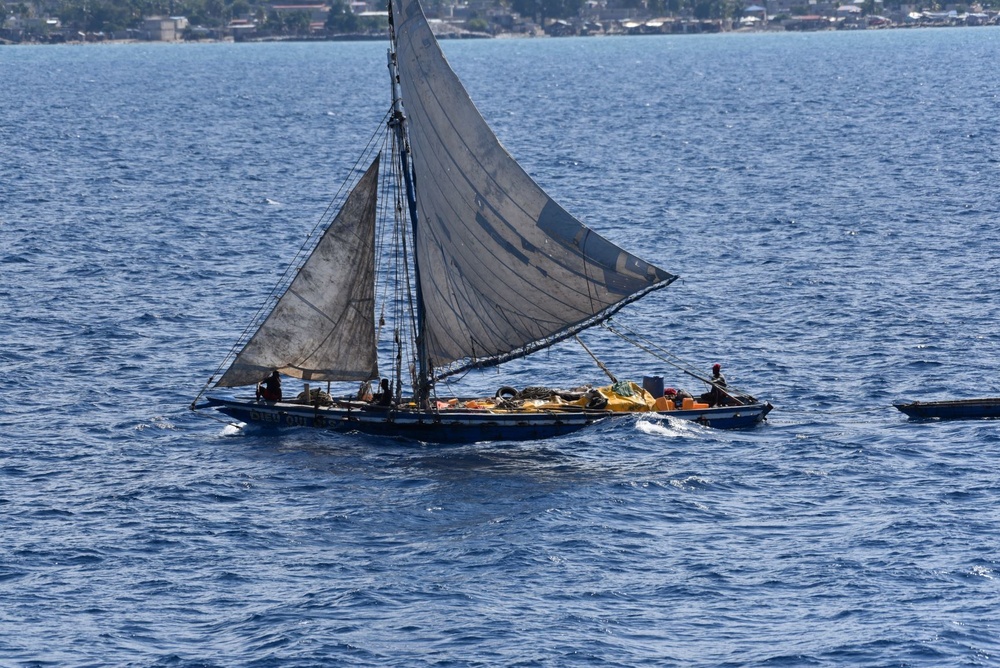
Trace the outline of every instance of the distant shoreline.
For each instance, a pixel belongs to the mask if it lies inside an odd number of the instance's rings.
[[[886,30],[928,28],[964,28],[997,27],[1000,23],[1000,14],[986,22],[977,24],[960,24],[930,21],[898,24],[863,25],[807,27],[793,25],[801,22],[802,17],[793,17],[782,23],[759,27],[722,28],[697,32],[634,32],[623,30],[608,31],[583,35],[552,35],[541,33],[502,32],[493,34],[463,31],[443,31],[434,34],[438,40],[467,39],[556,39],[564,37],[622,37],[645,36],[678,36],[694,34],[737,34],[803,32],[852,32],[862,30]],[[243,37],[239,39],[229,36],[215,38],[164,40],[148,40],[132,38],[118,39],[95,37],[76,39],[63,39],[58,41],[28,40],[17,41],[0,37],[0,46],[58,46],[62,45],[79,46],[103,45],[159,44],[266,43],[278,43],[388,41],[388,33],[370,34],[366,33],[323,36],[289,36]]]

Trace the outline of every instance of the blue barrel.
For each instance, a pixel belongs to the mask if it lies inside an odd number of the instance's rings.
[[[643,388],[656,398],[664,396],[664,381],[662,376],[644,376],[642,384]]]

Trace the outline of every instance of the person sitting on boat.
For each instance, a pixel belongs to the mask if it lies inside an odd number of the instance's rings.
[[[684,398],[693,398],[690,393],[682,389],[676,389],[671,387],[664,390],[664,395],[667,400],[674,403],[675,407],[679,409],[683,407],[683,402]]]
[[[380,406],[390,406],[392,403],[392,393],[389,379],[384,378],[381,380],[379,392],[374,395],[372,402]]]
[[[281,401],[282,397],[280,376],[277,370],[274,370],[269,377],[257,385],[256,394],[258,400],[262,398],[265,400],[274,402]]]
[[[729,394],[723,390],[727,385],[726,379],[721,372],[721,364],[715,363],[712,368],[711,389],[700,396],[700,402],[707,403],[709,407],[728,404]]]

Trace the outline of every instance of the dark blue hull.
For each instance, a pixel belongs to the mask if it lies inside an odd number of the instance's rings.
[[[732,429],[751,427],[763,420],[771,409],[770,403],[659,413],[620,413],[586,410],[501,412],[448,409],[439,411],[389,410],[359,403],[344,404],[333,407],[316,407],[285,402],[273,403],[209,397],[206,405],[242,422],[278,427],[309,427],[344,432],[355,431],[372,435],[403,438],[426,442],[445,443],[468,443],[484,441],[522,441],[544,439],[565,435],[615,416],[636,415],[671,417],[693,421],[713,428]]]
[[[935,419],[948,420],[1000,418],[1000,398],[981,398],[977,399],[923,402],[901,403],[893,404],[897,409],[914,419]]]

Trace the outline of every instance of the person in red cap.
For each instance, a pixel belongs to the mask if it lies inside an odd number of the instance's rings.
[[[713,374],[712,381],[722,386],[726,386],[726,382],[724,377],[721,373],[721,364],[715,363],[712,368]]]
[[[677,392],[675,388],[669,387],[664,390],[664,398],[669,402],[676,406]]]
[[[693,398],[690,393],[680,388],[680,390],[670,387],[664,391],[664,395],[667,400],[673,402],[676,408],[682,408],[684,398]]]

